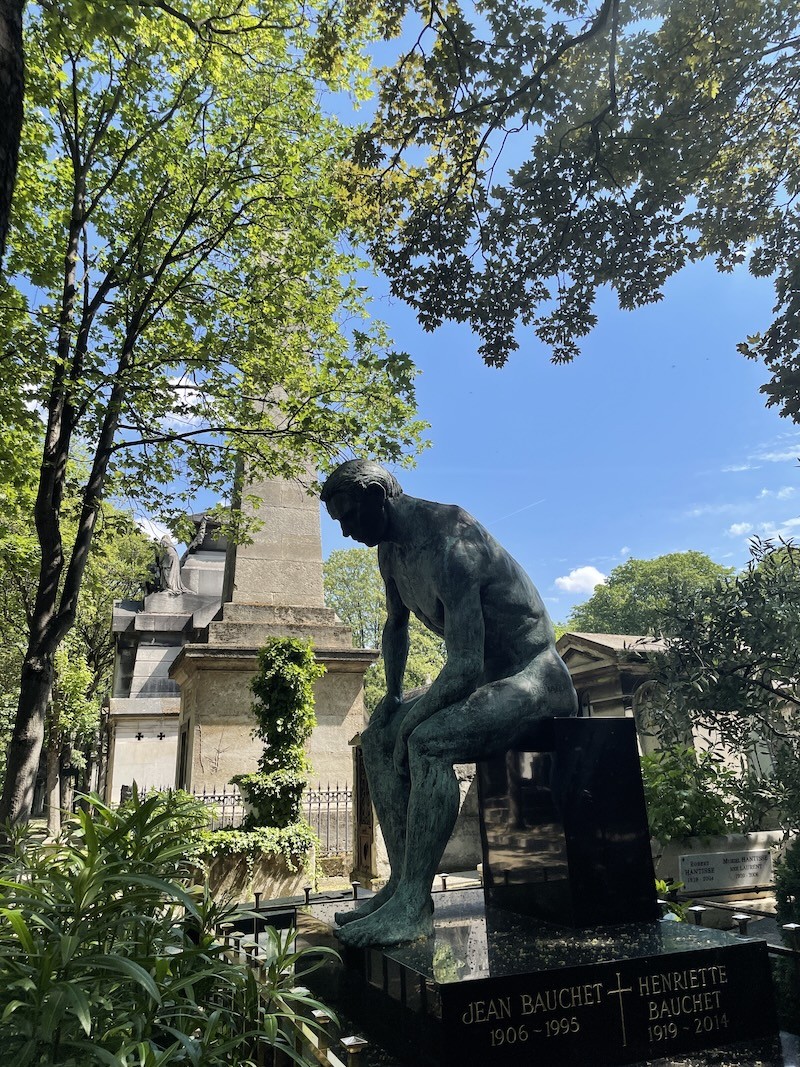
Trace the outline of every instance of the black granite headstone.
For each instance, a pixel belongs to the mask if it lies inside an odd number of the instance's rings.
[[[552,719],[527,750],[509,751],[505,757],[478,764],[484,886],[487,904],[572,926],[651,920],[659,915],[634,720],[611,716],[604,719]]]
[[[320,995],[358,1019],[404,1062],[420,1067],[516,1067],[523,1063],[577,1067],[626,1064],[773,1035],[776,1026],[766,943],[676,922],[659,921],[634,721],[623,718],[543,720],[524,748],[479,766],[484,889],[435,894],[434,931],[431,937],[392,948],[344,949],[344,965],[326,988],[324,968],[315,975]],[[333,921],[333,907],[314,909],[322,923]]]
[[[627,958],[585,966],[444,986],[441,991],[444,1043],[456,1063],[518,1066],[522,1049],[528,1062],[577,1065],[624,1064],[748,1039],[774,1028],[774,1012],[765,942],[746,943],[658,956]]]

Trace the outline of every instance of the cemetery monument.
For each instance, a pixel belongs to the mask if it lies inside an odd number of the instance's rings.
[[[249,544],[228,544],[220,608],[203,630],[194,632],[170,665],[168,676],[180,686],[176,785],[187,789],[215,791],[236,774],[254,772],[263,746],[253,735],[251,679],[257,667],[258,651],[270,637],[289,636],[313,642],[316,658],[327,670],[315,686],[317,724],[307,747],[316,780],[332,786],[352,781],[352,752],[347,742],[363,727],[363,676],[378,654],[374,650],[353,648],[352,632],[324,602],[319,500],[306,489],[317,479],[310,469],[302,479],[267,478],[252,479],[243,471],[242,510],[259,521]]]
[[[181,694],[177,682],[170,677],[170,669],[185,643],[204,630],[220,609],[227,545],[220,535],[218,525],[203,514],[194,515],[195,535],[181,559],[168,536],[155,546],[150,578],[144,599],[115,601],[112,620],[115,649],[113,692],[109,705],[106,729],[108,753],[105,793],[107,802],[119,803],[122,787],[130,788],[134,780],[140,788],[164,788],[174,785]]]
[[[774,1047],[776,1024],[766,942],[660,918],[633,717],[580,717],[568,671],[554,649],[553,630],[541,599],[524,571],[478,522],[460,508],[408,497],[391,474],[372,462],[356,460],[337,467],[322,488],[323,501],[346,535],[378,548],[389,613],[383,640],[388,692],[361,736],[369,786],[393,867],[387,886],[351,912],[335,912],[332,903],[310,904],[298,918],[301,941],[328,945],[334,933],[345,949],[342,965],[321,961],[312,983],[318,996],[351,1017],[402,1061],[432,1067],[541,1064],[621,1065],[750,1040]],[[456,817],[459,795],[452,764],[477,762],[483,863],[481,888],[432,893],[432,879]],[[407,624],[412,611],[447,643],[448,662],[426,693],[404,700],[402,685],[408,647]]]
[[[337,917],[348,926],[339,935],[344,942],[358,946],[401,943],[432,931],[430,886],[458,815],[459,791],[453,765],[487,759],[531,739],[546,717],[575,715],[578,706],[569,673],[556,651],[553,628],[539,594],[524,571],[477,521],[461,509],[404,495],[394,476],[374,462],[355,460],[340,465],[325,482],[321,498],[345,535],[378,549],[379,564],[386,588],[388,618],[382,640],[388,691],[361,737],[371,795],[384,834],[392,871],[387,886],[355,912]],[[404,703],[402,685],[408,650],[408,624],[411,611],[446,642],[447,660],[441,673],[424,694]]]

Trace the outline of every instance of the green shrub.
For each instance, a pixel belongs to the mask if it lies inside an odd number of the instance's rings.
[[[254,733],[265,745],[259,761],[259,770],[264,774],[289,770],[300,774],[308,770],[304,747],[316,724],[313,682],[324,674],[324,667],[316,663],[311,643],[293,638],[271,638],[259,652],[257,672],[250,684],[255,698],[252,708],[256,721]]]
[[[786,850],[781,861],[776,865],[775,879],[776,916],[780,925],[791,922],[800,923],[800,840],[795,840]]]
[[[677,895],[684,887],[684,883],[675,881],[671,878],[667,880],[656,878],[655,883],[655,888],[658,898],[666,902],[663,906],[674,919],[681,922],[686,922],[688,914],[688,903],[678,902]]]
[[[150,839],[136,841],[136,846],[141,856],[158,864],[164,877],[183,879],[191,877],[195,867],[195,862],[203,851],[214,809],[198,797],[182,789],[168,789],[146,792],[149,826],[158,825],[160,831]],[[133,795],[116,809],[116,818],[121,820],[140,811],[144,803],[134,782]],[[165,839],[170,836],[181,843],[181,849],[172,857],[163,851],[161,845],[162,833]],[[131,832],[135,832],[138,822],[137,818],[131,818]]]
[[[0,1009],[3,1061],[19,1067],[92,1067],[99,1064],[126,1067],[253,1065],[260,1046],[289,1046],[281,1028],[294,1016],[296,997],[290,989],[299,978],[290,965],[303,962],[274,932],[266,1005],[251,968],[225,961],[214,931],[230,915],[212,900],[206,886],[190,885],[192,862],[186,839],[174,827],[198,830],[198,811],[178,794],[159,794],[142,800],[137,796],[115,812],[93,796],[54,844],[37,844],[32,834],[10,830],[12,851],[0,858]]]
[[[726,833],[738,828],[735,802],[731,790],[735,774],[724,764],[719,756],[709,751],[700,753],[690,746],[673,746],[642,757],[642,774],[651,835],[664,844],[671,840],[695,836],[708,837]]]
[[[303,820],[286,827],[262,827],[246,830],[234,828],[223,828],[212,832],[206,836],[203,846],[204,859],[227,855],[240,855],[248,862],[250,874],[255,862],[265,855],[282,856],[291,870],[298,870],[301,862],[308,863],[320,841],[309,824]]]
[[[800,840],[796,840],[787,848],[781,861],[776,867],[775,878],[776,916],[779,925],[790,923],[800,923]],[[774,964],[775,983],[781,1026],[795,1033],[800,1032],[800,965],[796,959],[778,958]]]
[[[252,810],[246,821],[247,825],[259,827],[266,826],[284,828],[301,820],[301,802],[307,779],[305,774],[299,774],[293,770],[280,770],[268,774],[258,773],[237,775],[232,779],[232,783],[238,785],[249,804]]]

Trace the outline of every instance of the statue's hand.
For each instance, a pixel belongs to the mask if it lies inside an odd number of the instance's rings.
[[[387,694],[376,706],[370,717],[370,722],[377,724],[390,720],[401,705],[402,701],[398,697],[394,697]]]

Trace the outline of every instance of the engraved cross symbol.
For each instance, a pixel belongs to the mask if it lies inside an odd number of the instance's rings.
[[[616,972],[617,984],[617,989],[607,989],[608,995],[617,995],[619,998],[620,1017],[622,1030],[622,1039],[623,1047],[627,1047],[627,1039],[625,1025],[624,1012],[622,998],[622,994],[628,992],[633,992],[632,987],[622,987],[620,972]]]
[[[140,731],[135,735],[136,739],[137,740],[141,740],[144,738],[144,734]]]
[[[166,735],[162,732],[161,732],[157,735],[159,740],[161,740],[165,739]]]

